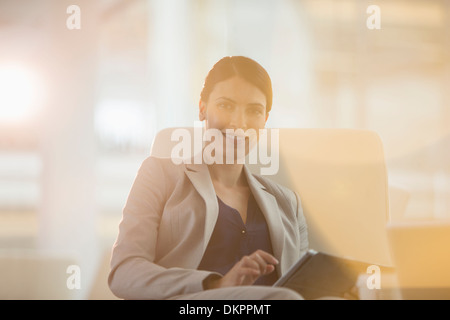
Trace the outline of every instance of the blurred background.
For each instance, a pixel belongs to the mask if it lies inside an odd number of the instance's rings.
[[[19,258],[25,253],[65,257],[81,269],[81,289],[58,294],[60,298],[110,298],[106,288],[104,266],[117,233],[122,210],[138,168],[149,152],[154,134],[163,127],[192,126],[198,118],[198,101],[204,78],[214,63],[225,55],[245,55],[261,63],[271,75],[275,101],[266,127],[320,128],[353,128],[375,130],[381,137],[384,145],[390,185],[395,193],[407,200],[398,219],[450,219],[450,1],[442,0],[71,0],[50,1],[0,0],[0,248],[5,255],[14,252]],[[366,25],[372,14],[366,11],[372,4],[380,8],[380,29],[371,29]],[[71,29],[78,13],[67,9],[73,4],[79,7],[79,28]],[[30,290],[16,282],[9,291]],[[71,274],[62,273],[64,281]]]

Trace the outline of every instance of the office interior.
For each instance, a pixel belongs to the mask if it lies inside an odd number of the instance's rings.
[[[273,81],[274,101],[267,128],[349,128],[375,131],[382,140],[392,199],[401,199],[396,210],[391,211],[390,219],[397,221],[448,221],[450,217],[450,3],[445,0],[187,0],[66,0],[50,1],[0,0],[0,251],[1,255],[57,257],[65,257],[81,270],[81,284],[74,290],[68,290],[64,281],[59,298],[65,299],[114,299],[106,284],[107,260],[116,237],[123,207],[140,164],[148,156],[155,134],[166,127],[193,126],[198,119],[198,101],[204,78],[214,63],[225,55],[243,55],[253,58],[266,68]],[[17,297],[27,298],[28,281],[15,282]],[[374,5],[378,8],[378,26],[374,11],[367,10]],[[0,277],[4,284],[11,277],[3,272]],[[65,269],[61,278],[66,279],[72,274]],[[36,281],[32,274],[27,280]]]

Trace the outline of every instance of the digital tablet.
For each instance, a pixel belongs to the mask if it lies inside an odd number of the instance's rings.
[[[313,250],[309,250],[272,286],[289,288],[297,292],[306,299],[315,299],[324,297],[349,298],[359,298],[355,294],[355,287],[359,275],[368,271],[368,267],[373,266],[372,264],[345,258],[334,256]],[[384,272],[388,270],[392,272],[392,268],[381,266],[377,266]]]

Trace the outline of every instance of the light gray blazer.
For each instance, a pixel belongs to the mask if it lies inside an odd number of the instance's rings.
[[[119,233],[113,248],[111,260],[111,269],[108,280],[110,288],[116,296],[126,299],[165,299],[170,297],[203,291],[202,281],[213,272],[196,270],[201,260],[213,231],[218,215],[218,203],[207,165],[203,164],[184,164],[176,165],[169,159],[149,157],[142,163],[130,192],[119,227]],[[308,247],[307,230],[300,200],[296,193],[264,177],[252,174],[244,164],[244,169],[250,189],[268,224],[274,255],[280,262],[276,269],[279,277],[305,253]]]

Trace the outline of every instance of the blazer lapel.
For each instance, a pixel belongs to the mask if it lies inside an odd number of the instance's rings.
[[[214,187],[206,164],[202,163],[203,164],[186,164],[185,168],[185,172],[188,177],[197,191],[205,202],[206,208],[205,217],[204,240],[203,247],[203,251],[205,251],[208,244],[216,223],[218,216],[218,210],[219,212],[218,203]]]
[[[285,271],[285,263],[283,263],[283,255],[284,235],[281,218],[275,197],[267,191],[265,187],[254,177],[248,168],[244,164],[244,169],[250,189],[266,220],[269,230],[274,255],[280,262],[276,269],[279,276]],[[218,203],[210,175],[206,164],[185,164],[185,173],[192,183],[194,187],[203,199],[206,206],[204,236],[203,251],[205,251],[210,239],[218,217]]]
[[[276,267],[279,277],[284,271],[286,263],[283,263],[283,259],[284,235],[281,217],[275,197],[270,193],[266,189],[252,174],[248,168],[244,164],[244,169],[250,189],[266,220],[268,226],[272,244],[273,254],[281,263]]]

